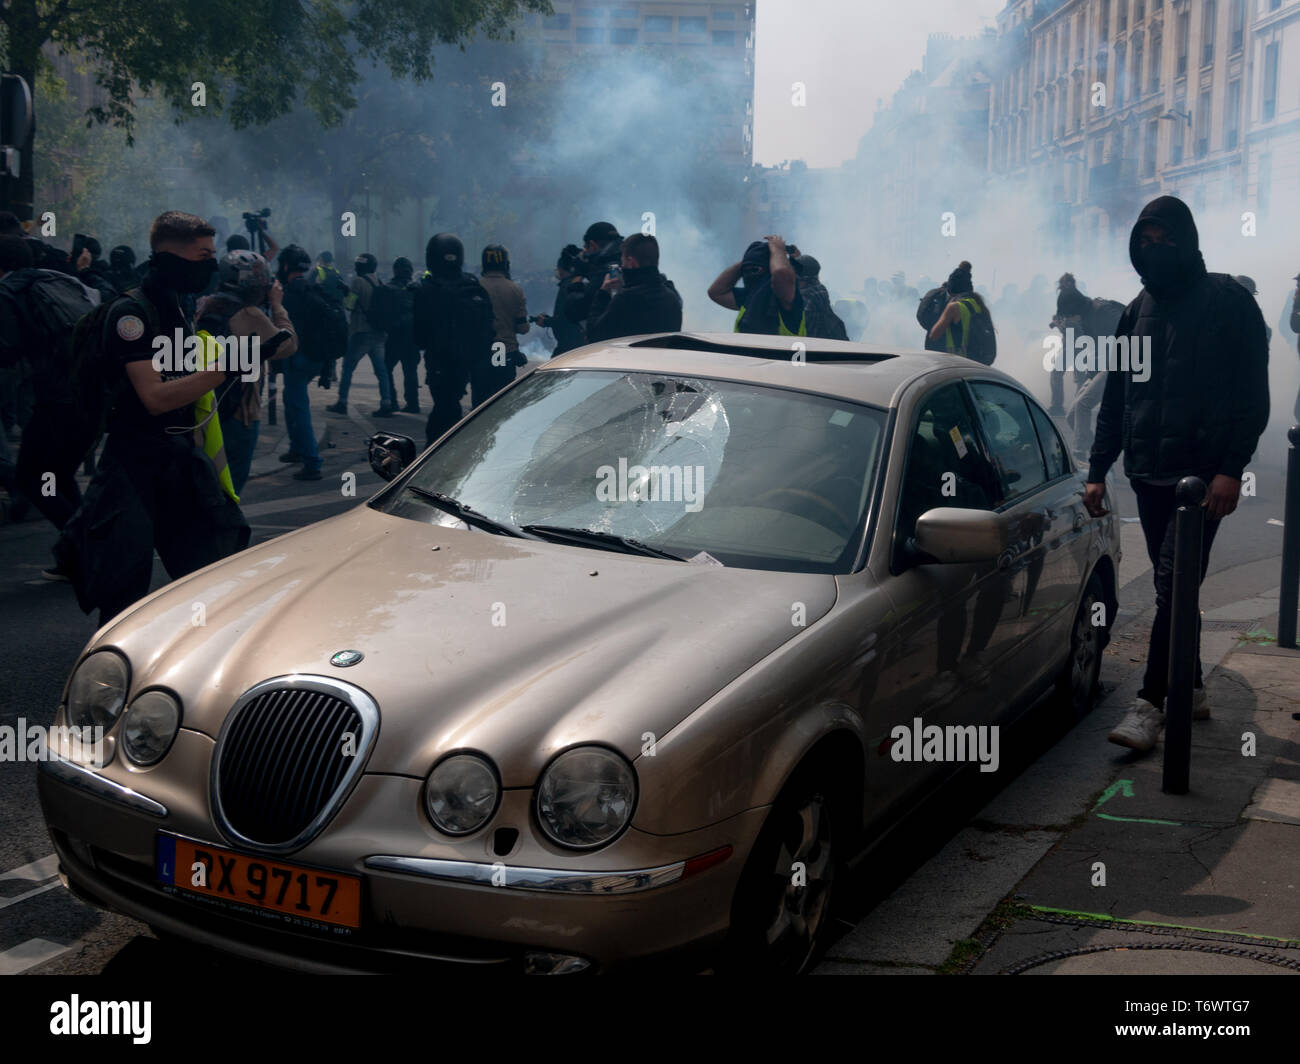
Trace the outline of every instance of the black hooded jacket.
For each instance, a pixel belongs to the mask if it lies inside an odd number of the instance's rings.
[[[1252,295],[1229,275],[1207,273],[1190,209],[1175,197],[1159,197],[1144,208],[1130,235],[1130,258],[1140,275],[1139,232],[1146,221],[1158,222],[1168,230],[1178,250],[1176,274],[1163,282],[1143,276],[1144,288],[1122,313],[1115,337],[1129,340],[1131,368],[1108,371],[1087,480],[1099,483],[1122,451],[1125,473],[1132,479],[1161,481],[1191,475],[1207,478],[1222,474],[1239,480],[1269,419],[1266,324]],[[1147,343],[1151,347],[1144,374],[1133,369],[1133,357]]]
[[[592,259],[582,261],[581,266],[586,282],[569,288],[565,304],[565,315],[570,321],[584,325],[589,329],[594,317],[592,307],[610,266],[620,265],[622,237],[617,237],[606,242]],[[592,339],[588,330],[588,340]]]
[[[412,296],[412,329],[416,346],[423,350],[426,369],[430,375],[448,374],[454,378],[466,376],[473,368],[490,358],[494,332],[492,305],[488,295],[474,275],[459,271],[448,274],[426,272]]]
[[[623,270],[623,290],[613,297],[608,291],[598,291],[593,301],[587,336],[589,343],[642,334],[679,331],[682,323],[682,300],[672,283],[655,268],[643,267]]]

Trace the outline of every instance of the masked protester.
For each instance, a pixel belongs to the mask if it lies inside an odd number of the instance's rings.
[[[582,325],[585,330],[589,330],[593,301],[612,268],[618,268],[621,257],[622,238],[615,226],[608,222],[597,222],[588,227],[583,237],[583,248],[578,260],[578,267],[583,279],[582,283],[572,286],[565,304],[565,313],[569,320]]]
[[[474,275],[464,271],[464,247],[458,236],[441,232],[430,239],[426,247],[426,271],[414,296],[413,323],[416,344],[422,349],[433,406],[426,425],[426,444],[431,444],[461,419],[461,400],[468,384],[472,366],[490,358],[495,331],[493,307],[487,292]]]
[[[741,260],[724,270],[708,288],[709,298],[719,305],[738,312],[734,325],[735,332],[775,335],[807,336],[804,301],[798,288],[796,272],[791,264],[783,237],[772,235],[748,246]]]
[[[220,262],[218,290],[198,303],[197,329],[214,337],[242,339],[248,342],[237,349],[250,355],[246,364],[228,368],[218,408],[225,450],[235,493],[241,495],[248,478],[260,428],[260,382],[269,370],[269,363],[290,357],[297,350],[297,339],[283,303],[283,288],[271,275],[267,262],[260,254],[250,251],[230,251]]]
[[[1064,273],[1058,281],[1058,292],[1055,314],[1051,320],[1050,327],[1059,329],[1064,336],[1067,329],[1073,329],[1077,336],[1086,332],[1086,319],[1092,308],[1091,301],[1078,289],[1075,277],[1070,273]],[[1051,399],[1049,414],[1055,417],[1064,416],[1064,370],[1052,370],[1050,374],[1050,389]],[[1076,371],[1075,378],[1076,392],[1084,383]]]
[[[586,341],[583,324],[569,320],[564,311],[565,302],[585,283],[585,279],[579,271],[581,251],[575,244],[565,246],[557,260],[554,274],[557,286],[552,315],[541,314],[535,319],[540,326],[551,330],[556,342],[551,358],[583,345]]]
[[[654,236],[635,234],[622,241],[621,272],[605,280],[593,303],[593,315],[588,338],[594,342],[625,336],[679,331],[682,323],[682,300],[672,283],[659,270],[659,244]]]
[[[370,416],[389,417],[396,413],[392,382],[385,359],[385,333],[368,316],[374,292],[380,283],[377,274],[377,260],[371,253],[362,253],[354,262],[354,276],[350,286],[350,294],[345,304],[351,312],[348,347],[338,388],[338,401],[326,408],[330,413],[347,414],[347,401],[354,369],[362,358],[368,356],[379,385],[381,404]]]
[[[297,348],[284,364],[283,404],[286,430],[289,438],[289,450],[279,455],[281,463],[302,463],[302,469],[292,477],[297,480],[310,481],[320,480],[322,463],[311,418],[308,388],[313,378],[327,371],[329,362],[327,353],[332,343],[331,322],[337,324],[332,337],[342,340],[346,333],[346,322],[340,320],[343,312],[318,285],[309,284],[307,278],[312,266],[310,254],[302,247],[291,244],[282,249],[278,257],[277,279],[284,291],[283,304],[298,338]]]
[[[527,361],[520,351],[516,336],[529,332],[530,326],[523,289],[510,278],[510,263],[508,250],[500,245],[489,245],[482,250],[480,283],[492,302],[494,317],[494,342],[488,360],[471,365],[471,398],[475,407],[513,381],[518,367],[526,365]]]
[[[107,443],[82,505],[64,529],[54,551],[62,570],[70,575],[83,611],[99,608],[101,625],[148,593],[155,548],[169,576],[174,580],[246,547],[251,534],[236,501],[222,450],[214,391],[227,384],[227,373],[206,369],[207,356],[189,341],[176,351],[176,339],[194,337],[193,325],[182,309],[181,297],[203,292],[216,269],[212,227],[194,215],[169,210],[151,224],[149,269],[141,285],[141,301],[125,294],[106,307],[98,320],[109,401]]]
[[[1196,475],[1208,485],[1200,573],[1204,577],[1211,547],[1221,522],[1237,508],[1243,472],[1268,421],[1267,344],[1263,316],[1251,295],[1228,275],[1207,273],[1191,211],[1180,199],[1164,196],[1152,201],[1142,211],[1130,235],[1130,258],[1144,285],[1141,293],[1123,310],[1115,335],[1128,343],[1128,369],[1109,365],[1083,501],[1093,516],[1105,515],[1105,476],[1120,453],[1137,498],[1138,514],[1154,572],[1156,607],[1143,683],[1133,708],[1109,735],[1110,742],[1144,752],[1154,748],[1163,727],[1171,620],[1176,486],[1181,477]],[[1210,716],[1198,653],[1194,684],[1193,719]]]
[[[418,285],[413,281],[414,265],[408,257],[394,259],[392,277],[386,285],[395,291],[396,322],[387,335],[385,359],[396,395],[396,369],[399,363],[402,369],[404,402],[401,413],[420,414],[418,370],[419,372],[419,351],[414,339],[413,326],[414,295]]]
[[[130,246],[119,245],[110,250],[107,277],[119,294],[139,285],[142,272],[136,268],[136,254]]]

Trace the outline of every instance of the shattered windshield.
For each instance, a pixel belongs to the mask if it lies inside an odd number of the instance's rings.
[[[430,522],[465,527],[457,515],[428,502],[436,492],[504,526],[591,531],[624,538],[692,562],[753,568],[840,573],[852,565],[877,465],[885,418],[882,410],[821,396],[725,381],[616,371],[574,370],[535,372],[468,421],[424,460],[403,489],[385,501],[386,512]]]

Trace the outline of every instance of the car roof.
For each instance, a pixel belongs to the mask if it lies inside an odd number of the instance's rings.
[[[660,373],[681,376],[712,377],[801,391],[809,391],[872,405],[893,407],[906,387],[919,378],[938,371],[952,371],[953,375],[980,375],[1015,383],[1014,379],[991,368],[951,354],[814,338],[728,333],[681,332],[619,338],[579,348],[543,363],[539,371],[581,369]],[[803,363],[794,360],[795,342],[806,345]]]

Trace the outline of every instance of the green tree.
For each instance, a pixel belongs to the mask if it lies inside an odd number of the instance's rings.
[[[434,48],[440,44],[463,44],[481,30],[493,39],[508,35],[510,23],[525,11],[551,12],[549,0],[259,0],[177,0],[145,5],[136,0],[7,0],[0,8],[0,26],[6,39],[8,68],[35,87],[42,47],[51,43],[64,53],[85,55],[93,64],[106,102],[87,111],[91,122],[120,126],[131,141],[137,96],[150,95],[166,103],[180,119],[201,109],[224,114],[235,128],[264,124],[304,104],[325,127],[337,126],[356,103],[353,91],[359,80],[359,66],[375,63],[396,77],[421,82],[432,77]],[[34,122],[23,151],[25,165],[8,193],[11,209],[30,218],[33,196],[32,159],[36,130]]]

